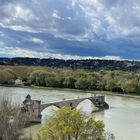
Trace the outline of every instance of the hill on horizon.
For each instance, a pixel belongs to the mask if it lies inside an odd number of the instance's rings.
[[[124,60],[123,61],[119,60],[107,60],[93,59],[75,60],[69,60],[46,58],[40,59],[42,58],[29,58],[17,57],[15,58],[0,58],[0,65],[5,65],[20,66],[24,65],[29,66],[42,66],[51,67],[62,68],[79,69],[84,69],[97,71],[100,70],[115,70],[132,71],[140,71],[140,62],[136,61],[132,61]]]

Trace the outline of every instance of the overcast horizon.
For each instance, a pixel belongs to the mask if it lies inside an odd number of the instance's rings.
[[[72,59],[102,59],[125,60],[140,60],[140,0],[114,0],[56,0],[21,0],[0,0],[0,57],[24,57],[47,58]]]

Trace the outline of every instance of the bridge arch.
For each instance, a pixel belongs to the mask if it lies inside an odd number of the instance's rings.
[[[46,109],[50,107],[55,107],[59,109],[61,107],[59,105],[53,104],[47,105],[49,104],[42,104],[41,107],[41,111],[40,109],[41,112]]]
[[[48,118],[51,114],[53,114],[54,111],[60,109],[58,107],[54,105],[51,105],[45,108],[40,112],[41,116],[40,120],[41,118],[41,124],[45,124]]]
[[[92,113],[91,112],[95,109],[95,105],[93,103],[90,99],[86,99],[84,100],[80,102],[79,101],[79,105],[78,103],[76,109],[80,109],[88,115]]]
[[[77,108],[80,104],[84,104],[83,103],[88,101],[89,103],[93,104],[91,100],[87,98],[88,99],[84,99],[78,102],[77,103],[75,107]]]
[[[97,98],[93,100],[93,98],[88,97],[90,98],[85,98],[77,101],[75,104],[75,108],[77,108],[78,105],[86,100],[90,101],[93,105],[94,106],[97,108],[99,108],[104,104],[102,103],[106,103],[101,101]]]
[[[94,105],[95,105],[95,104],[91,98],[85,98],[77,100],[74,104],[74,106],[76,109],[78,105],[85,101],[88,101]]]
[[[84,102],[88,101],[90,103],[94,105],[95,105],[91,99],[88,98],[86,99],[81,100],[79,103],[78,102],[76,108],[81,104]]]

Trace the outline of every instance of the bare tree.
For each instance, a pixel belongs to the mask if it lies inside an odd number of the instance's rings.
[[[7,98],[3,97],[1,101],[0,102],[0,140],[18,140],[21,133],[21,131],[25,124],[26,118],[25,118],[21,115],[19,105],[13,105],[11,101]]]

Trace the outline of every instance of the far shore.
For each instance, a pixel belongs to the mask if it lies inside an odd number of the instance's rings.
[[[93,94],[93,93],[98,94],[108,95],[113,96],[117,96],[131,98],[135,98],[140,99],[140,95],[139,95],[135,93],[133,94],[135,95],[131,95],[134,93],[129,94],[131,93],[124,93],[126,94],[121,93],[123,94],[116,92],[107,91],[93,90],[95,91],[91,90],[87,90],[77,89],[64,88],[60,88],[48,87],[34,86],[35,85],[30,86],[18,85],[20,86],[16,85],[0,85],[0,86],[5,87],[13,87],[22,88],[26,88],[41,89],[56,90],[68,91],[81,92],[87,92]]]

